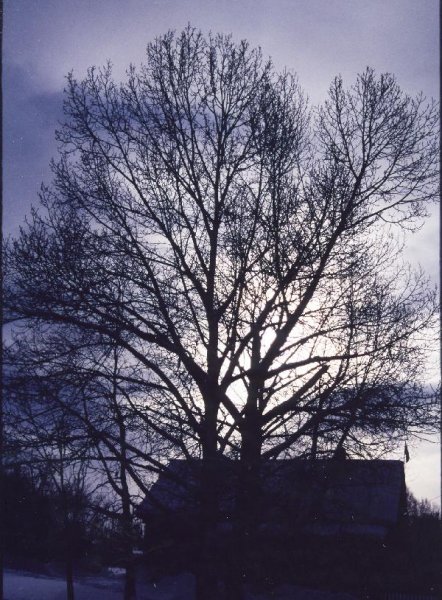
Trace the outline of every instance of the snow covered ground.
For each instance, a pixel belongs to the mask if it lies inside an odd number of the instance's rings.
[[[65,582],[61,579],[39,576],[17,572],[6,571],[4,582],[6,600],[64,600],[66,596],[66,587]],[[100,589],[95,586],[80,584],[75,584],[75,593],[78,600],[91,600],[94,598],[97,600],[114,600],[121,598],[121,593],[119,589],[105,588]]]
[[[5,600],[66,600],[66,587],[63,579],[37,575],[20,571],[5,570]],[[185,573],[172,577],[165,577],[156,583],[150,582],[142,582],[138,588],[138,600],[193,600],[193,579],[191,575]],[[110,576],[108,577],[84,577],[75,582],[75,600],[122,600],[122,577]],[[298,587],[285,585],[273,590],[271,594],[248,594],[248,600],[309,600],[356,600],[355,596],[343,593],[330,593],[321,591],[304,589]]]
[[[5,570],[5,600],[66,600],[66,585],[64,579],[37,575],[36,574],[17,571]],[[172,578],[163,578],[159,583],[149,583],[145,582],[139,586],[138,593],[140,600],[192,600],[192,581],[190,575],[183,575]],[[74,586],[75,600],[122,600],[123,577],[110,577],[84,577],[76,580]]]

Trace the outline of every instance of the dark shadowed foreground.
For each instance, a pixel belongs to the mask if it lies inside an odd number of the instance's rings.
[[[13,571],[6,571],[5,578],[5,600],[61,600],[64,596],[65,584],[62,579],[51,578]],[[193,600],[194,594],[194,584],[191,577],[187,573],[173,577],[167,577],[156,583],[149,583],[139,584],[137,588],[138,597],[144,600]],[[78,600],[121,600],[123,582],[108,578],[90,578],[79,581],[75,586],[75,595]],[[246,598],[250,600],[266,600],[270,598],[277,600],[356,600],[355,596],[343,593],[330,593],[287,585],[273,591],[270,595],[255,593],[249,593]]]

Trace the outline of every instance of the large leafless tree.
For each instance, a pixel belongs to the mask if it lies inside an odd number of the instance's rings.
[[[382,450],[386,441],[400,439],[411,424],[421,430],[434,424],[434,406],[421,389],[427,333],[435,313],[434,295],[423,275],[410,272],[400,261],[397,233],[417,226],[437,192],[437,112],[434,104],[404,94],[391,74],[377,75],[367,68],[347,90],[339,76],[331,84],[327,101],[318,109],[310,111],[296,78],[289,72],[277,73],[258,50],[221,35],[206,37],[190,27],[180,34],[169,33],[148,45],[145,66],[129,69],[127,81],[120,85],[112,80],[111,67],[90,70],[82,82],[69,75],[65,99],[65,122],[58,134],[61,158],[53,163],[54,183],[41,191],[42,208],[6,250],[7,308],[12,320],[72,327],[101,334],[125,352],[143,369],[164,415],[179,417],[186,451],[201,452],[203,468],[201,491],[202,570],[198,586],[199,599],[213,595],[215,574],[210,550],[217,510],[217,461],[223,456],[239,457],[243,475],[238,491],[238,540],[246,539],[262,460],[285,456],[330,456],[345,444],[347,451],[359,456]]]

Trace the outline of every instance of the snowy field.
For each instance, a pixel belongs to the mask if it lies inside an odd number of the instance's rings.
[[[66,600],[66,587],[63,579],[41,576],[20,571],[6,570],[5,575],[5,600]],[[172,577],[165,577],[156,583],[144,582],[138,586],[138,600],[193,600],[193,577],[185,573]],[[75,600],[122,600],[122,577],[94,577],[82,578],[75,582]],[[330,593],[305,589],[286,585],[275,589],[269,594],[248,594],[248,600],[299,600],[356,600],[355,596],[343,593]]]
[[[5,600],[66,600],[66,585],[63,579],[37,575],[18,571],[6,570],[5,575]],[[158,584],[145,582],[137,588],[139,600],[192,600],[192,580],[190,576],[183,575],[172,578],[163,578]],[[75,581],[74,586],[75,600],[122,600],[123,581],[122,577],[111,577],[83,577]]]

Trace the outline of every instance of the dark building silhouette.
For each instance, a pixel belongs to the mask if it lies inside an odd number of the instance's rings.
[[[322,536],[349,535],[382,539],[396,526],[406,509],[404,468],[402,461],[382,460],[306,460],[294,459],[273,461],[262,465],[261,480],[260,517],[256,528],[264,534],[288,536],[299,532]],[[191,535],[197,525],[198,515],[198,481],[201,465],[200,461],[173,460],[160,476],[138,509],[138,514],[146,524],[146,541],[152,536],[156,540]],[[219,463],[220,475],[220,494],[219,532],[227,532],[231,529],[237,480],[238,464],[232,461],[224,461]]]

